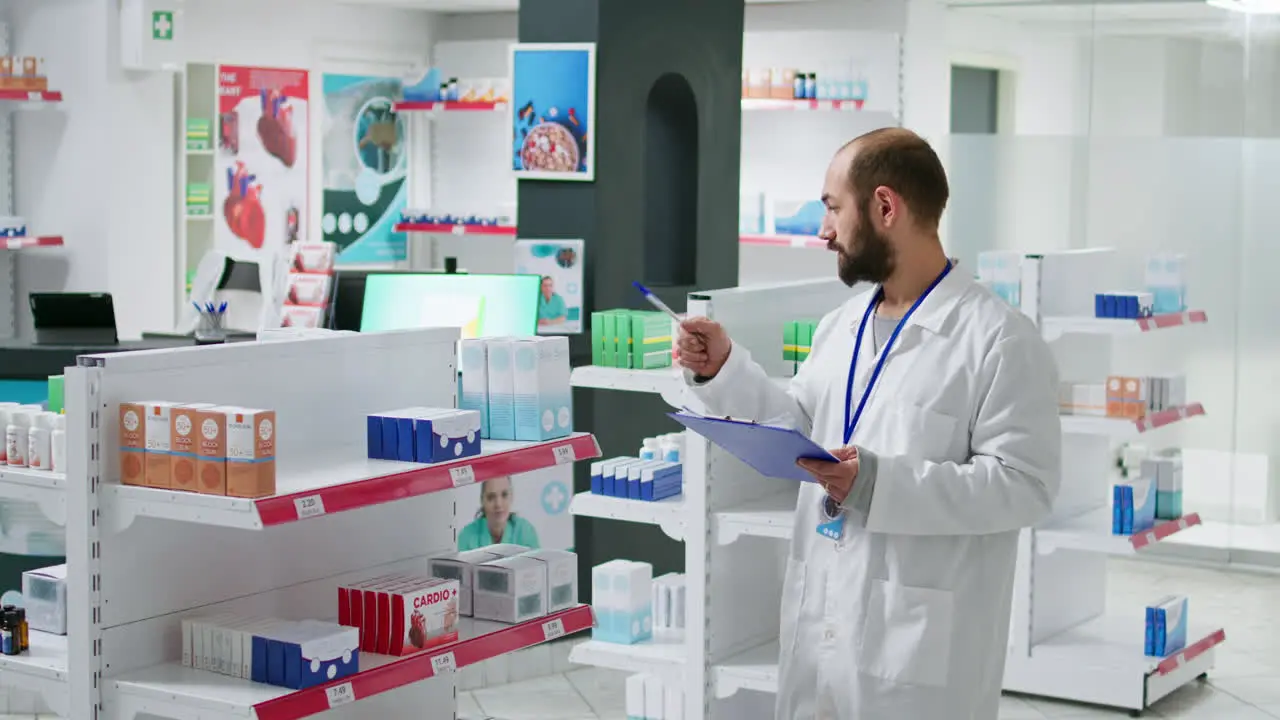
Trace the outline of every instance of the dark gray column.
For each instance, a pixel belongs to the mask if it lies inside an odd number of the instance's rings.
[[[631,282],[643,281],[678,311],[684,308],[687,291],[736,286],[738,270],[738,218],[743,0],[521,0],[518,35],[521,42],[597,42],[597,81],[594,135],[595,182],[585,183],[520,180],[518,191],[518,224],[521,238],[584,238],[586,246],[585,311],[643,305]],[[609,391],[578,390],[574,394],[576,427],[596,434],[607,457],[637,454],[642,437],[681,429],[665,417],[666,407],[658,397]],[[683,545],[670,540],[655,527],[579,517],[575,526],[584,600],[589,596],[591,566],[620,556],[654,563],[655,573],[683,570]],[[589,333],[571,340],[575,365],[590,363]],[[589,490],[587,467],[578,467],[576,492]]]

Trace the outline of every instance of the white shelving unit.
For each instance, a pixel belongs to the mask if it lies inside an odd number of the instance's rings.
[[[1108,477],[1114,442],[1205,413],[1196,403],[1138,421],[1063,416],[1064,448],[1063,487],[1053,518],[1021,535],[1005,689],[1138,711],[1209,669],[1225,633],[1213,626],[1197,625],[1186,649],[1163,659],[1143,657],[1144,608],[1132,608],[1117,617],[1104,613],[1107,556],[1130,556],[1200,521],[1194,512],[1134,536],[1111,535]],[[574,514],[659,525],[668,535],[685,543],[688,597],[703,599],[687,608],[689,628],[682,647],[653,642],[629,646],[590,641],[575,647],[572,662],[656,675],[685,689],[687,717],[726,718],[772,717],[772,702],[758,695],[778,692],[777,631],[780,591],[760,592],[781,586],[780,556],[793,534],[796,488],[790,483],[766,479],[691,433],[686,444],[684,495],[665,504],[577,495],[572,507]],[[690,311],[712,316],[780,382],[788,372],[781,353],[781,324],[792,317],[818,317],[848,297],[849,290],[835,281],[812,281],[690,295]],[[1092,362],[1095,367],[1074,368],[1074,376],[1105,377],[1110,337],[1205,322],[1203,312],[1139,321],[1051,318],[1042,323],[1047,339],[1090,344],[1089,352],[1060,353],[1059,363]],[[573,383],[578,387],[659,394],[675,408],[693,402],[677,372],[581,367],[574,370]]]
[[[77,367],[67,368],[68,474],[0,469],[0,496],[32,500],[68,528],[68,634],[64,638],[35,634],[31,654],[0,658],[0,686],[39,691],[55,712],[74,719],[157,717],[190,720],[230,719],[291,720],[326,713],[326,717],[454,717],[457,672],[491,658],[591,628],[593,612],[585,604],[519,626],[464,620],[459,642],[405,657],[362,654],[359,674],[324,686],[294,691],[181,667],[180,627],[183,617],[222,611],[296,619],[336,619],[338,584],[390,572],[425,571],[427,557],[456,548],[457,530],[471,518],[458,515],[454,489],[493,477],[522,474],[599,456],[599,447],[589,433],[532,443],[485,441],[483,455],[434,465],[365,460],[365,415],[407,402],[450,407],[456,401],[455,328],[371,335],[339,334],[303,339],[80,357]],[[252,501],[119,485],[118,404],[125,401],[156,398],[275,409],[278,495]]]

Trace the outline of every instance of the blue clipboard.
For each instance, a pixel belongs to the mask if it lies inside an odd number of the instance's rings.
[[[766,477],[805,482],[815,482],[813,476],[795,464],[801,458],[839,462],[829,452],[797,430],[731,419],[709,417],[683,412],[667,413],[675,420],[733,455]]]

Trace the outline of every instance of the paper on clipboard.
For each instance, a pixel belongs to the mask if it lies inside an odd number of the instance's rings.
[[[730,418],[705,416],[686,410],[680,412],[668,413],[670,417],[736,457],[764,476],[801,482],[815,482],[813,476],[795,464],[798,459],[811,459],[838,462],[829,452],[795,429]]]

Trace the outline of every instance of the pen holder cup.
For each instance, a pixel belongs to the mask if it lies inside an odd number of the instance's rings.
[[[226,336],[224,324],[224,313],[206,312],[201,311],[199,316],[194,335],[198,344],[213,344],[225,342]]]

